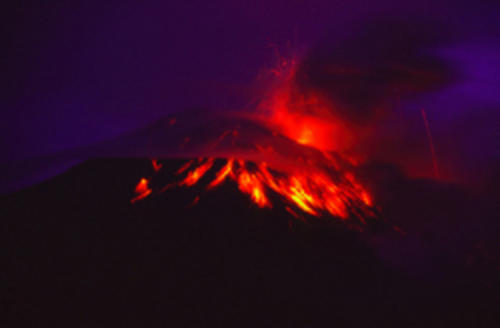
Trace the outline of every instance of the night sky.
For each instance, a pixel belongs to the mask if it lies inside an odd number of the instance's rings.
[[[209,109],[238,109],[250,102],[252,93],[251,87],[259,71],[274,64],[276,47],[284,55],[292,53],[306,53],[318,44],[333,44],[373,19],[398,19],[402,21],[436,21],[449,35],[448,39],[431,47],[455,68],[458,78],[440,91],[423,95],[404,106],[409,111],[423,106],[427,109],[437,140],[441,134],[455,134],[457,146],[479,161],[499,159],[491,134],[498,122],[500,55],[499,43],[500,25],[498,21],[499,4],[495,1],[462,1],[261,1],[183,1],[173,2],[155,1],[144,4],[128,1],[112,1],[105,4],[85,1],[57,2],[16,1],[1,12],[4,35],[2,51],[1,143],[3,152],[2,162],[23,159],[104,140],[145,125],[168,114],[194,107]],[[371,51],[359,49],[368,56]],[[383,39],[384,35],[374,36]]]

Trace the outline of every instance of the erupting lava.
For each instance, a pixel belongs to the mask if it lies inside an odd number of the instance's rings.
[[[346,122],[333,115],[332,109],[334,105],[319,92],[312,90],[305,90],[296,84],[297,61],[283,59],[278,69],[272,70],[273,76],[277,78],[278,82],[264,98],[258,104],[255,116],[265,126],[284,135],[300,144],[309,146],[317,149],[331,151],[339,151],[347,149],[353,142],[353,136]]]
[[[353,175],[349,173],[335,178],[317,168],[312,168],[306,172],[301,171],[281,172],[272,169],[264,162],[256,164],[242,160],[236,160],[231,158],[224,161],[222,168],[215,172],[215,177],[206,186],[207,191],[230,179],[236,182],[240,191],[249,195],[252,201],[259,207],[273,207],[269,195],[273,192],[302,211],[313,216],[319,216],[326,214],[345,219],[352,215],[357,216],[363,223],[365,217],[373,216],[371,209],[372,203],[371,198],[361,185],[355,180]],[[198,183],[209,171],[214,170],[215,159],[211,158],[202,158],[188,162],[175,173],[183,177],[180,181],[170,184],[163,188],[159,192],[178,186],[190,187]],[[146,197],[152,193],[147,184],[147,180],[142,178],[136,188],[137,195],[132,202]]]
[[[190,160],[176,171],[179,180],[153,192],[148,184],[148,179],[141,179],[135,190],[136,195],[132,202],[142,199],[152,194],[159,193],[174,187],[191,187],[199,183],[205,176],[206,190],[211,190],[228,180],[235,182],[242,193],[247,194],[259,208],[273,208],[273,199],[280,198],[285,202],[285,209],[295,217],[304,219],[304,215],[319,217],[326,215],[345,219],[355,217],[364,224],[365,218],[374,216],[373,205],[370,195],[357,180],[347,164],[352,165],[352,159],[342,155],[341,150],[345,149],[351,138],[342,121],[334,118],[327,102],[311,92],[302,95],[294,84],[295,61],[285,61],[280,64],[280,69],[271,71],[281,81],[258,105],[252,113],[243,115],[249,120],[270,131],[274,136],[281,135],[294,144],[295,149],[303,156],[300,160],[289,153],[286,164],[276,165],[275,151],[272,146],[263,147],[251,140],[260,155],[258,159],[239,156],[237,151],[227,154],[201,157],[196,160]],[[226,138],[232,138],[232,146],[241,133],[236,129],[226,131],[216,139],[216,145]],[[153,160],[153,168],[156,173],[162,166],[157,160]],[[310,157],[311,150],[317,157]],[[192,203],[198,203],[198,195]]]

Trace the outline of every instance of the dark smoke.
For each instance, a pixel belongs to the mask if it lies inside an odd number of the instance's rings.
[[[348,37],[335,37],[325,40],[310,51],[301,65],[297,75],[297,84],[305,92],[312,90],[319,91],[332,101],[335,114],[352,123],[365,124],[379,114],[392,108],[396,102],[437,90],[453,82],[456,78],[456,74],[450,64],[432,52],[437,48],[451,41],[451,36],[441,24],[419,20],[377,20],[360,27],[355,31],[350,33]]]

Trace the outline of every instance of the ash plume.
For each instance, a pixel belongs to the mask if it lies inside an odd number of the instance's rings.
[[[438,90],[453,82],[458,76],[449,62],[435,54],[435,50],[453,39],[441,24],[420,20],[384,20],[380,19],[362,26],[346,37],[327,39],[309,51],[305,58],[299,66],[296,76],[296,83],[301,92],[318,91],[332,102],[335,115],[350,122],[358,124],[369,124],[369,121],[392,109],[397,101],[411,99],[423,94]]]

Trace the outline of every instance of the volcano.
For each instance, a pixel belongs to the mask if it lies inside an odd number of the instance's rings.
[[[499,301],[498,190],[494,184],[461,185],[440,167],[442,152],[434,138],[434,118],[423,108],[405,111],[400,104],[420,98],[450,85],[457,78],[452,66],[431,51],[434,38],[420,37],[420,24],[405,32],[396,25],[374,25],[350,41],[312,51],[306,58],[278,58],[277,66],[256,77],[259,91],[237,109],[165,110],[170,114],[143,127],[105,141],[0,166],[0,210],[4,259],[3,280],[6,315],[1,316],[5,327],[196,326],[411,326],[495,326]],[[381,40],[375,34],[392,35]]]

